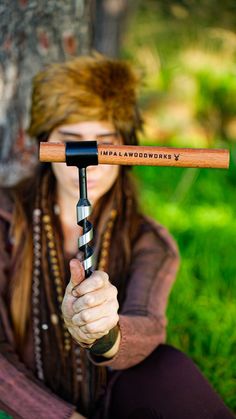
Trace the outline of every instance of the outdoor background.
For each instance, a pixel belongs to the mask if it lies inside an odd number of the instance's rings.
[[[156,0],[42,0],[38,2],[31,0],[1,0],[0,13],[0,185],[12,185],[22,176],[27,176],[38,155],[26,133],[32,76],[49,62],[68,60],[77,54],[85,54],[94,49],[112,56],[119,56],[127,59],[137,67],[143,80],[140,95],[140,104],[145,118],[145,129],[140,141],[145,144],[186,147],[230,148],[231,161],[229,170],[222,170],[139,167],[135,171],[143,210],[168,228],[178,243],[181,256],[181,267],[171,295],[168,310],[168,342],[180,348],[194,360],[223,398],[226,404],[236,412],[236,307],[235,303],[236,291],[236,223],[235,219],[236,195],[236,6],[235,0]]]
[[[230,170],[140,167],[135,169],[138,181],[142,206],[147,213],[168,227],[178,243],[182,260],[178,278],[171,295],[168,311],[169,324],[168,331],[168,342],[176,346],[191,356],[229,406],[236,412],[236,307],[235,303],[236,291],[235,283],[236,277],[236,222],[235,218],[236,198],[236,75],[236,36],[233,24],[235,9],[229,2],[215,10],[216,2],[203,2],[197,6],[189,2],[168,3],[163,7],[156,1],[140,2],[139,8],[130,18],[123,42],[122,56],[134,62],[145,76],[140,99],[146,121],[144,134],[141,138],[141,143],[185,147],[202,147],[229,148],[231,152]]]

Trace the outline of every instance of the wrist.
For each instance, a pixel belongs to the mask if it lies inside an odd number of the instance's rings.
[[[90,348],[90,353],[96,356],[106,356],[110,358],[109,353],[117,342],[118,340],[120,343],[120,332],[118,324],[110,330],[108,334],[97,340],[96,341]],[[113,356],[115,355],[111,355],[111,357]]]
[[[119,349],[120,345],[121,338],[121,334],[120,329],[119,330],[116,341],[115,342],[111,349],[109,350],[105,353],[103,353],[102,357],[105,358],[109,359],[114,357],[117,353]]]

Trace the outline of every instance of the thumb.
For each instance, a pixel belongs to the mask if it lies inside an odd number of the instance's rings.
[[[85,274],[83,266],[81,262],[77,259],[72,259],[70,262],[70,267],[71,277],[70,281],[72,286],[72,289],[79,285],[84,279],[85,278]]]
[[[75,259],[72,259],[69,264],[71,273],[71,276],[70,281],[67,286],[66,289],[62,304],[62,311],[65,321],[66,319],[69,323],[74,314],[73,308],[73,304],[75,300],[79,296],[73,293],[75,287],[77,287],[83,280],[85,276],[83,265],[81,264],[79,260]]]

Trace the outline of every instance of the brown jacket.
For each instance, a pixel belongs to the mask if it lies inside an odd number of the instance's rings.
[[[166,337],[166,318],[165,314],[169,292],[174,281],[179,262],[178,251],[174,241],[165,228],[145,217],[138,239],[133,249],[129,283],[124,304],[120,313],[121,344],[115,357],[98,364],[117,369],[126,369],[140,362],[152,352],[159,344],[164,342]],[[60,419],[69,417],[75,409],[73,405],[66,402],[60,398],[35,378],[34,374],[33,339],[30,335],[25,350],[24,362],[20,361],[15,347],[14,340],[6,298],[8,287],[11,279],[9,273],[11,269],[11,254],[8,244],[9,227],[11,222],[11,204],[3,193],[0,197],[0,408],[12,414],[14,418]],[[92,363],[97,365],[95,361],[91,359]]]

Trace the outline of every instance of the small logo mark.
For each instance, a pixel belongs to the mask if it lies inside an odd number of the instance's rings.
[[[174,154],[175,160],[176,161],[180,160],[179,159],[180,154]]]

